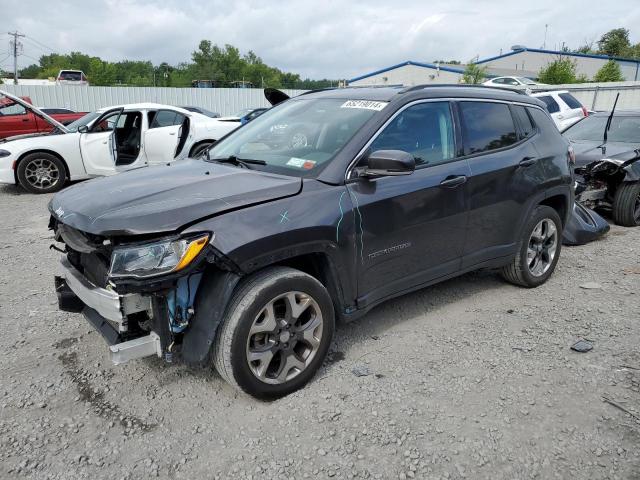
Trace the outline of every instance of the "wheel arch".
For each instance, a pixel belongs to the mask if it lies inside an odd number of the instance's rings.
[[[70,178],[70,171],[67,163],[65,159],[58,153],[52,150],[44,148],[38,148],[33,150],[29,150],[21,154],[18,158],[15,163],[14,169],[14,177],[16,184],[19,184],[18,176],[17,174],[20,163],[23,161],[25,157],[34,153],[46,153],[54,156],[60,160],[64,166],[67,182]]]
[[[195,299],[195,314],[183,338],[182,358],[188,363],[194,365],[203,365],[209,362],[212,346],[215,340],[218,328],[223,319],[232,297],[241,282],[247,277],[272,267],[285,266],[304,272],[319,281],[327,290],[334,306],[334,312],[337,318],[341,318],[344,311],[343,293],[333,261],[326,252],[310,252],[285,258],[269,264],[264,264],[254,270],[247,272],[242,272],[234,268],[223,270],[221,265],[212,264],[206,268]]]
[[[200,146],[201,146],[205,144],[215,144],[217,140],[213,139],[204,139],[198,141],[192,145],[189,151],[188,157],[192,157],[193,152]]]
[[[548,206],[552,208],[557,211],[559,216],[563,223],[563,227],[567,224],[568,216],[571,211],[569,203],[570,202],[569,197],[565,194],[555,194],[545,198],[538,203],[538,205],[543,205]]]

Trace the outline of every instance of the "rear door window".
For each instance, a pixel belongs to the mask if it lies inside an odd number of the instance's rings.
[[[541,97],[536,97],[540,100],[544,103],[545,103],[547,110],[550,113],[556,113],[560,111],[560,108],[557,102],[550,96],[539,96]]]
[[[474,154],[499,149],[512,145],[518,141],[515,125],[508,105],[501,103],[479,102],[463,102],[459,103],[462,119],[466,155]]]
[[[574,97],[569,93],[560,93],[559,96],[567,105],[569,108],[574,109],[580,109],[582,108],[582,104]]]
[[[185,116],[177,112],[168,110],[161,110],[156,113],[151,122],[149,128],[151,129],[177,125],[181,125],[183,123]]]

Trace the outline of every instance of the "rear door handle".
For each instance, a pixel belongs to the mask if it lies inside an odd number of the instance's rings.
[[[533,157],[525,157],[519,162],[519,166],[522,167],[526,167],[534,165],[537,161],[537,158]]]
[[[467,182],[467,177],[464,175],[459,175],[457,176],[450,176],[446,178],[440,182],[440,186],[448,188],[454,188]]]

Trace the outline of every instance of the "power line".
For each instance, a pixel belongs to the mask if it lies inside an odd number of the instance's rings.
[[[19,56],[24,56],[31,59],[36,61],[39,62],[40,60],[36,58],[31,56],[24,53],[20,53],[22,54],[19,54]]]
[[[41,42],[30,36],[25,35],[25,38],[31,42],[37,45],[42,49],[42,47],[54,53],[56,53],[56,51],[52,48],[46,45]]]

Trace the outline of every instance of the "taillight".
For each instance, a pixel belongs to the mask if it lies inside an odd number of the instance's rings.
[[[589,113],[588,115],[588,109],[587,111],[586,107],[582,106],[582,110],[583,114],[584,117],[588,117]]]
[[[571,166],[575,166],[576,162],[576,158],[574,150],[572,146],[569,146],[567,156],[569,165]]]

